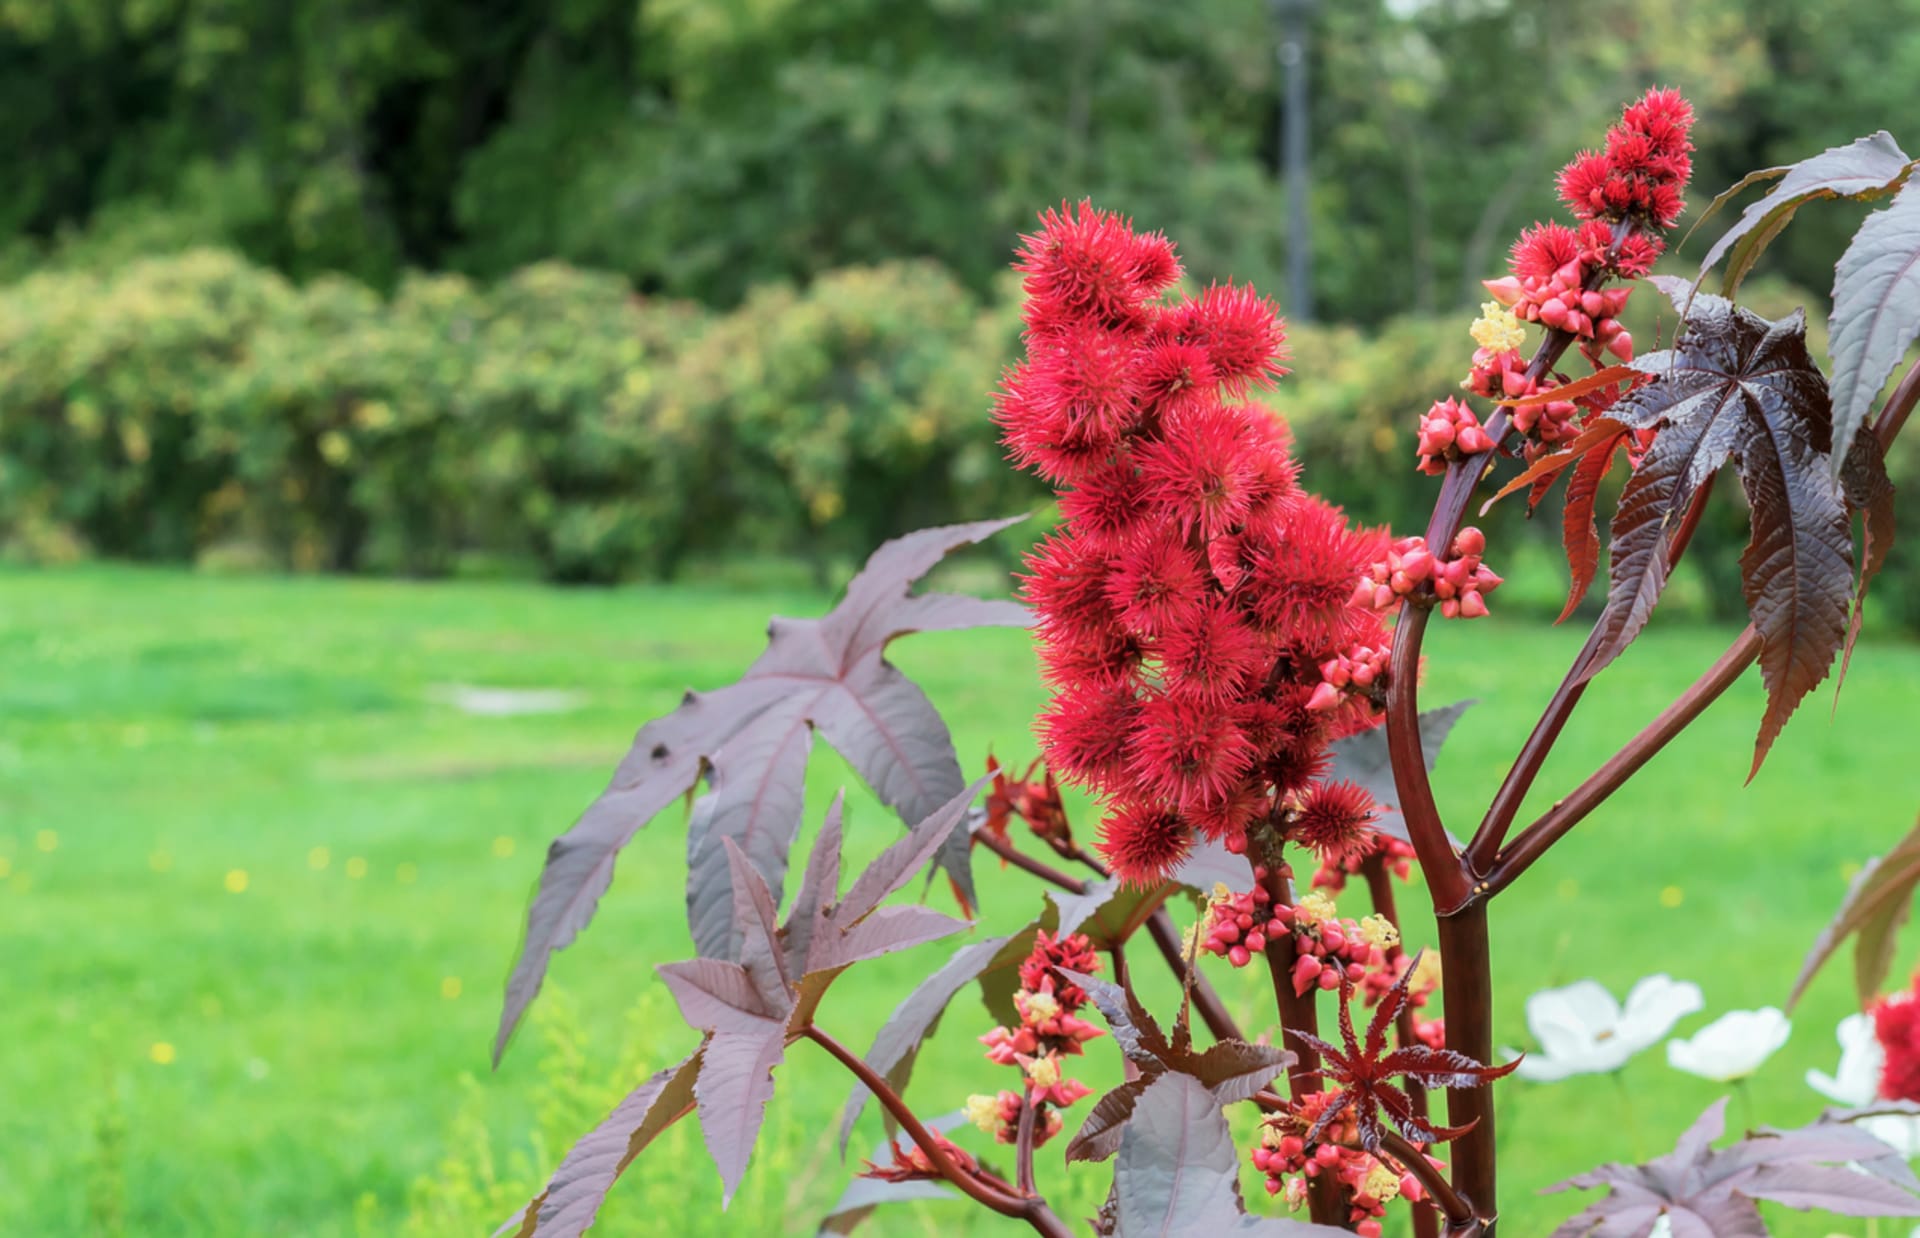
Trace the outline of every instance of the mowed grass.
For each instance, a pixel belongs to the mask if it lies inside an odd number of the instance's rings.
[[[564,1149],[551,1141],[584,1128],[621,1076],[672,1062],[694,1042],[653,978],[652,964],[685,956],[683,814],[672,810],[636,839],[593,926],[557,962],[544,1025],[523,1033],[496,1074],[486,1064],[501,988],[544,846],[599,789],[639,724],[674,706],[684,688],[730,681],[762,646],[768,613],[819,614],[830,598],[688,587],[564,593],[526,585],[210,578],[119,568],[0,574],[0,1230],[27,1235],[488,1233],[498,1206]],[[1920,803],[1913,715],[1920,651],[1887,640],[1863,646],[1834,722],[1824,692],[1795,721],[1754,785],[1743,787],[1762,695],[1751,675],[1494,908],[1500,1037],[1524,1045],[1522,1002],[1532,990],[1592,975],[1618,991],[1653,970],[1700,982],[1715,1012],[1779,1002],[1853,867],[1903,834]],[[847,1080],[812,1046],[796,1045],[781,1070],[766,1141],[728,1218],[691,1121],[637,1163],[604,1216],[609,1233],[808,1233],[845,1178],[832,1138]],[[1592,1077],[1549,1088],[1501,1084],[1504,1233],[1536,1236],[1578,1205],[1536,1190],[1595,1163],[1661,1150],[1720,1090],[1671,1070],[1655,1049],[1614,1080]],[[1423,701],[1480,698],[1445,749],[1436,782],[1455,831],[1466,834],[1579,640],[1580,632],[1495,622],[1436,625]],[[1042,699],[1025,633],[1000,631],[908,637],[893,650],[949,718],[964,766],[1031,754],[1030,720]],[[1731,632],[1656,627],[1594,686],[1541,781],[1535,812],[1607,756],[1720,653]],[[1755,1120],[1796,1124],[1821,1107],[1801,1074],[1834,1065],[1833,1027],[1850,1000],[1844,962],[1814,988],[1789,1045],[1752,1083]],[[981,1007],[961,999],[909,1092],[922,1113],[942,1113],[1012,1077],[978,1058]],[[855,970],[827,998],[821,1022],[861,1048],[897,1000],[952,948],[942,943]],[[474,717],[444,702],[452,684],[579,692],[580,709],[541,716]],[[873,1233],[1005,1232],[1005,1223],[952,1204],[877,1217]],[[1022,923],[1040,896],[1027,877],[982,866],[986,933]],[[1105,1170],[1079,1170],[1065,1189],[1055,1144],[1042,1153],[1043,1183],[1082,1216],[1105,1194]],[[898,834],[899,823],[858,790],[851,797],[850,850],[863,859]],[[1261,975],[1214,970],[1250,1029],[1271,1026]],[[823,746],[814,757],[808,832],[847,769]],[[1095,1043],[1081,1075],[1098,1088],[1119,1078],[1111,1042]],[[1864,1232],[1862,1224],[1820,1220],[1784,1232]],[[855,1140],[857,1156],[880,1136],[871,1113]],[[1147,993],[1169,1015],[1170,988],[1153,978]],[[421,1189],[451,1174],[459,1191]]]

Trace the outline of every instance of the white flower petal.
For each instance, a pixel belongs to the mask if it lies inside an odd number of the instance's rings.
[[[1704,1008],[1700,987],[1690,982],[1676,981],[1664,974],[1657,974],[1638,981],[1628,996],[1621,1019],[1619,1036],[1630,1045],[1629,1055],[1652,1045],[1668,1035],[1679,1020]]]
[[[1564,987],[1539,991],[1527,998],[1526,1015],[1529,1029],[1547,1052],[1558,1055],[1564,1049],[1571,1050],[1577,1044],[1592,1044],[1597,1037],[1616,1028],[1621,1020],[1621,1008],[1616,999],[1598,982],[1588,979]]]
[[[1729,1082],[1749,1077],[1788,1040],[1791,1029],[1790,1022],[1780,1010],[1769,1007],[1758,1010],[1730,1012],[1701,1029],[1689,1039],[1668,1041],[1668,1062],[1677,1069],[1719,1082]]]

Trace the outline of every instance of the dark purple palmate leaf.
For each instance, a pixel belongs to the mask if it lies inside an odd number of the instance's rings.
[[[650,1079],[569,1154],[543,1194],[520,1217],[522,1237],[579,1234],[589,1225],[620,1171],[665,1127],[692,1107],[698,1112],[704,1141],[721,1177],[727,1202],[737,1188],[753,1150],[786,1046],[806,1033],[821,997],[835,977],[856,962],[944,937],[968,925],[919,906],[881,906],[927,865],[961,826],[984,778],[963,790],[883,852],[853,883],[844,896],[838,896],[841,797],[835,796],[784,926],[775,923],[774,896],[733,839],[723,840],[733,884],[729,894],[737,959],[697,958],[657,967],[688,1024],[706,1034],[701,1049],[679,1067]]]
[[[1909,182],[1887,208],[1869,215],[1836,267],[1828,351],[1833,364],[1834,458],[1844,460],[1880,391],[1920,331],[1920,188]]]
[[[1814,198],[1876,198],[1896,189],[1908,178],[1912,164],[1891,136],[1883,130],[1842,147],[1831,148],[1798,163],[1753,172],[1714,199],[1695,224],[1696,229],[1747,186],[1779,176],[1780,180],[1764,197],[1746,207],[1738,221],[1715,243],[1701,263],[1696,285],[1725,256],[1729,257],[1722,292],[1731,297],[1768,243],[1784,230],[1799,207]]]
[[[1803,316],[1798,312],[1779,322],[1770,322],[1717,296],[1696,297],[1677,347],[1643,356],[1630,364],[1656,380],[1624,395],[1607,414],[1626,429],[1659,431],[1623,491],[1612,527],[1609,597],[1596,626],[1598,643],[1582,674],[1589,680],[1613,661],[1644,629],[1671,573],[1684,515],[1709,478],[1731,461],[1742,479],[1751,510],[1752,538],[1741,560],[1748,609],[1763,643],[1760,661],[1769,699],[1755,748],[1754,772],[1797,705],[1825,675],[1849,636],[1848,610],[1855,595],[1852,529],[1847,497],[1827,466],[1832,417],[1825,381],[1806,350]],[[1848,490],[1862,495],[1885,476],[1875,460],[1862,459],[1854,466],[1865,474]],[[1684,281],[1653,279],[1679,306],[1691,291]]]
[[[1169,1070],[1193,1078],[1223,1105],[1247,1100],[1297,1060],[1297,1055],[1279,1047],[1234,1040],[1220,1041],[1198,1052],[1181,1035],[1169,1040],[1129,987],[1067,969],[1055,969],[1062,978],[1084,989],[1108,1022],[1118,1048],[1141,1076],[1103,1095],[1067,1148],[1067,1161],[1102,1161],[1119,1149],[1125,1126],[1147,1085]]]
[[[1238,1190],[1239,1159],[1219,1100],[1199,1081],[1176,1071],[1161,1074],[1139,1092],[1120,1140],[1110,1206],[1101,1212],[1115,1238],[1218,1238],[1222,1235],[1246,1235],[1252,1238],[1336,1238],[1348,1231],[1320,1225],[1248,1215]]]
[[[1850,938],[1854,939],[1855,991],[1862,1010],[1875,1000],[1891,966],[1898,934],[1911,915],[1914,892],[1920,885],[1920,822],[1884,856],[1868,860],[1850,884],[1833,919],[1822,930],[1806,957],[1786,1004],[1791,1011],[1821,967]]]
[[[1819,1209],[1849,1216],[1920,1216],[1919,1186],[1906,1164],[1888,1156],[1888,1146],[1847,1124],[1823,1121],[1792,1131],[1764,1132],[1716,1151],[1710,1145],[1724,1133],[1726,1098],[1711,1105],[1677,1143],[1673,1152],[1642,1165],[1608,1164],[1547,1189],[1551,1191],[1608,1188],[1608,1194],[1557,1228],[1551,1238],[1645,1238],[1664,1214],[1675,1238],[1762,1238],[1767,1234],[1755,1201],[1766,1200],[1799,1210]]]
[[[909,588],[948,553],[1008,528],[1016,518],[923,530],[889,542],[876,550],[833,611],[818,620],[773,619],[767,648],[737,683],[706,693],[688,693],[678,710],[643,727],[607,788],[571,829],[551,844],[529,912],[522,949],[510,977],[493,1053],[496,1062],[544,978],[552,954],[568,945],[589,922],[612,877],[616,856],[639,829],[706,775],[714,787],[695,812],[690,832],[689,921],[701,955],[733,958],[726,841],[740,847],[777,901],[791,841],[799,826],[799,794],[812,732],[817,730],[908,824],[925,820],[965,784],[947,728],[921,690],[883,658],[888,642],[910,632],[1028,624],[1028,612],[1014,603],[940,594],[911,596]],[[964,835],[940,859],[963,899],[974,899]]]
[[[1350,781],[1358,784],[1369,792],[1380,812],[1373,828],[1410,845],[1405,821],[1398,807],[1399,796],[1393,776],[1384,727],[1376,727],[1336,741],[1329,748],[1331,763],[1326,779],[1330,781]],[[1478,701],[1468,699],[1419,713],[1419,726],[1424,760],[1429,773],[1434,769],[1442,745],[1461,716]],[[1456,850],[1463,845],[1448,835]]]

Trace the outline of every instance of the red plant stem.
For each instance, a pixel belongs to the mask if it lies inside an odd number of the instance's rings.
[[[1449,1221],[1450,1233],[1479,1233],[1479,1220],[1470,1204],[1456,1193],[1445,1177],[1423,1154],[1404,1138],[1390,1128],[1383,1128],[1380,1149],[1389,1155],[1419,1181]]]
[[[1017,1130],[1016,1145],[1016,1176],[1017,1188],[1022,1195],[1035,1196],[1034,1163],[1035,1140],[1038,1105],[1029,1097],[1023,1101]]]
[[[1008,840],[984,830],[973,835],[975,845],[986,847],[1003,861],[1059,888],[1078,894],[1086,892],[1087,883],[1022,852]]]
[[[1518,876],[1635,773],[1726,690],[1760,654],[1763,641],[1750,625],[1713,666],[1619,751],[1508,846],[1485,875],[1488,898],[1510,885]],[[1920,400],[1920,360],[1908,370],[1871,427],[1884,449],[1890,446]],[[1679,537],[1689,536],[1698,516],[1692,509]]]
[[[1465,853],[1465,863],[1472,877],[1484,876],[1491,868],[1521,804],[1588,685],[1585,669],[1599,646],[1599,628],[1597,623],[1514,761]],[[1700,522],[1718,474],[1713,474],[1702,484],[1692,500],[1668,550],[1671,564],[1677,565]]]
[[[1090,885],[1022,852],[1009,841],[984,831],[974,835],[975,844],[985,847],[1005,862],[1057,887],[1078,894],[1084,894]],[[1206,977],[1196,969],[1193,979],[1193,1003],[1215,1040],[1244,1039],[1239,1027]],[[1146,922],[1146,929],[1177,978],[1184,978],[1187,962],[1180,946],[1179,934],[1167,912],[1157,908]],[[1090,856],[1078,851],[1075,858],[1104,873]]]
[[[1281,1043],[1299,1056],[1296,1066],[1289,1076],[1290,1094],[1295,1103],[1324,1088],[1319,1053],[1310,1045],[1286,1034],[1293,1031],[1318,1036],[1317,1005],[1318,989],[1309,989],[1305,995],[1295,993],[1292,972],[1298,955],[1292,933],[1285,933],[1269,938],[1263,950],[1275,993],[1277,1011],[1282,1030]],[[1311,1218],[1321,1224],[1338,1224],[1344,1217],[1338,1184],[1330,1175],[1320,1174],[1310,1180],[1308,1200]],[[1291,906],[1295,902],[1288,871],[1275,854],[1268,859],[1262,884],[1274,907]]]
[[[868,1088],[940,1172],[942,1176],[975,1201],[1001,1215],[1025,1221],[1038,1233],[1051,1238],[1072,1238],[1072,1232],[1038,1197],[1013,1195],[960,1168],[948,1155],[936,1136],[926,1128],[887,1081],[866,1062],[818,1027],[809,1026],[804,1034],[825,1049]]]

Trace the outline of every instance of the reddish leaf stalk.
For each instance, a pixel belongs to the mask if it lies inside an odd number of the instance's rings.
[[[1482,823],[1464,853],[1469,874],[1484,877],[1491,870],[1516,815],[1546,759],[1584,693],[1587,682],[1583,672],[1599,645],[1599,628],[1596,624],[1509,770]],[[1670,556],[1672,563],[1678,563],[1703,516],[1718,474],[1713,474],[1703,483],[1694,497],[1673,540]]]
[[[1017,1188],[1022,1195],[1031,1196],[1036,1194],[1034,1174],[1034,1160],[1037,1106],[1030,1098],[1023,1102],[1017,1130],[1016,1145],[1016,1176]]]
[[[1487,897],[1507,887],[1538,858],[1632,776],[1739,678],[1760,654],[1762,641],[1751,625],[1702,676],[1618,752],[1507,847],[1486,874]],[[1883,447],[1889,447],[1920,400],[1920,361],[1906,372],[1872,427]],[[1690,510],[1678,544],[1682,549],[1698,518],[1698,508]]]
[[[1087,883],[1022,852],[1009,841],[983,831],[974,836],[977,844],[985,847],[1004,861],[1056,887],[1082,895],[1089,888]],[[1193,986],[1193,1003],[1215,1040],[1244,1039],[1238,1025],[1206,977],[1196,969]],[[1157,908],[1147,920],[1146,926],[1158,949],[1177,979],[1184,977],[1187,964],[1180,947],[1179,934],[1165,908]],[[1105,876],[1105,871],[1087,853],[1077,851],[1075,857]]]
[[[1422,1153],[1396,1132],[1388,1128],[1382,1135],[1381,1148],[1421,1183],[1431,1198],[1449,1222],[1448,1238],[1462,1238],[1483,1233],[1480,1222],[1471,1205],[1456,1192],[1443,1174]],[[1433,1217],[1430,1209],[1415,1208],[1417,1230],[1419,1216]]]
[[[979,1203],[1001,1215],[1027,1222],[1035,1232],[1051,1238],[1072,1238],[1072,1231],[1037,1197],[1016,1195],[978,1175],[961,1170],[947,1155],[939,1140],[928,1130],[881,1074],[827,1033],[810,1025],[804,1034],[827,1051],[865,1085],[942,1174],[944,1178]]]

